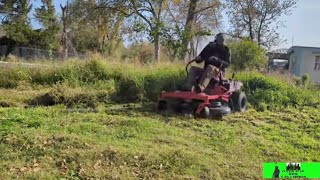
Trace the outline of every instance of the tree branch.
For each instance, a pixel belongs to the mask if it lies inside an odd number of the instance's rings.
[[[19,13],[15,12],[11,12],[3,10],[0,10],[0,14],[4,14],[13,15],[19,15]]]
[[[160,0],[159,6],[159,10],[157,14],[157,19],[160,20],[160,16],[162,11],[162,8],[164,0]]]
[[[155,9],[153,7],[151,2],[149,1],[151,0],[146,0],[148,3],[151,9],[151,11],[150,12],[154,15],[152,16],[157,17],[156,14]]]
[[[213,3],[215,4],[212,4],[206,7],[200,9],[194,12],[194,14],[197,14],[207,10],[213,8],[217,6],[217,3]]]
[[[126,12],[122,9],[117,7],[107,6],[103,6],[99,5],[101,6],[97,6],[93,9],[109,9],[117,11],[121,13],[127,17],[129,17],[135,13],[133,12],[128,13]]]
[[[133,6],[133,8],[137,15],[139,16],[149,25],[150,29],[153,29],[153,26],[150,20],[149,20],[139,12],[135,3],[134,0],[130,0],[130,1]]]

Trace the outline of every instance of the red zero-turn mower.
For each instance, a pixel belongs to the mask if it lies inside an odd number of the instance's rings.
[[[224,115],[228,115],[232,112],[245,112],[247,105],[247,99],[245,93],[240,90],[243,84],[241,82],[234,80],[234,73],[231,79],[227,80],[222,78],[222,74],[221,67],[219,69],[219,76],[218,81],[212,79],[208,87],[202,93],[198,94],[194,92],[190,91],[186,91],[162,92],[159,99],[157,109],[161,112],[166,111],[172,112],[181,113],[188,116],[193,115],[196,117],[205,118],[216,118],[221,119]],[[188,63],[186,67],[187,75],[188,73],[188,67],[194,60]]]

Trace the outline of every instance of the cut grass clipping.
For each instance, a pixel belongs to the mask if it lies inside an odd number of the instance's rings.
[[[0,134],[1,142],[0,154],[1,158],[0,167],[0,179],[54,179],[58,178],[77,179],[124,179],[141,178],[170,179],[262,179],[262,162],[319,162],[320,117],[317,109],[312,108],[294,109],[287,109],[282,112],[258,112],[253,110],[228,116],[222,121],[218,121],[185,119],[178,116],[167,117],[136,108],[127,109],[122,111],[108,108],[97,113],[88,112],[84,113],[67,111],[64,106],[52,106],[54,107],[20,108],[0,108]]]

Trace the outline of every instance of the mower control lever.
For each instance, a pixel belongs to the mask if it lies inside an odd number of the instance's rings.
[[[196,62],[196,59],[192,59],[194,60],[189,61],[186,66],[186,68],[187,76],[189,74],[188,70],[188,66],[193,62]]]

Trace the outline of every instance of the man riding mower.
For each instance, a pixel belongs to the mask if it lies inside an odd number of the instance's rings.
[[[209,84],[211,80],[219,81],[220,74],[224,80],[225,76],[225,69],[229,66],[231,61],[230,56],[229,48],[224,44],[224,33],[220,33],[216,35],[214,42],[210,42],[194,60],[196,63],[200,63],[204,61],[204,69],[195,66],[191,67],[188,76],[187,82],[186,89],[190,89],[194,92],[198,93],[202,93],[206,89]]]
[[[225,69],[230,65],[230,53],[228,47],[224,45],[224,39],[223,34],[219,33],[216,37],[214,42],[210,42],[196,58],[187,64],[186,69],[188,74],[186,86],[180,90],[172,92],[162,92],[158,104],[158,111],[174,111],[189,115],[194,115],[205,118],[217,117],[222,118],[223,115],[229,114],[233,111],[243,112],[246,109],[247,103],[246,95],[240,91],[242,84],[241,82],[231,79],[229,80],[225,79]],[[204,69],[195,66],[191,67],[188,73],[188,66],[194,61],[199,63],[204,61]]]

